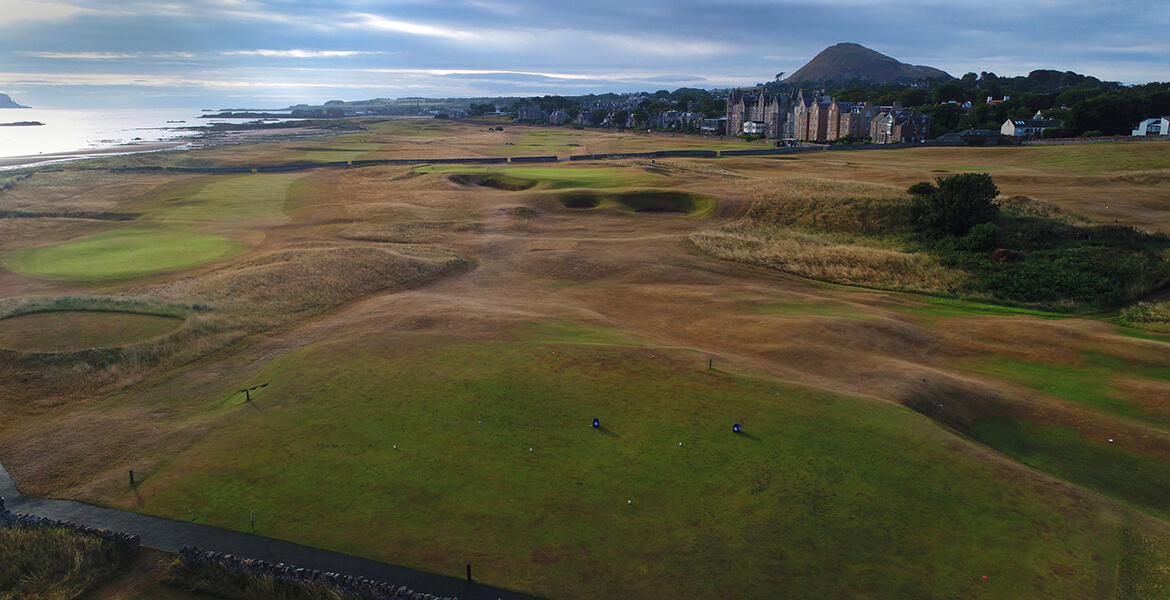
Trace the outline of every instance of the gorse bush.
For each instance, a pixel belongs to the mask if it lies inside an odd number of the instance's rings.
[[[919,234],[932,238],[966,235],[974,226],[994,221],[1000,211],[994,200],[1000,193],[989,175],[984,173],[965,173],[937,179],[937,186],[922,181],[907,190],[914,198],[910,205],[910,215],[915,229]]]

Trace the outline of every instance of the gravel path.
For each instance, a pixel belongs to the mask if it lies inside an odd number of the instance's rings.
[[[408,587],[419,592],[468,600],[537,600],[531,596],[467,582],[463,579],[432,574],[291,543],[208,526],[99,507],[73,501],[33,498],[20,495],[12,478],[0,464],[0,497],[4,498],[8,510],[86,525],[92,527],[139,535],[143,545],[173,552],[185,545],[246,557],[349,575],[360,576]]]

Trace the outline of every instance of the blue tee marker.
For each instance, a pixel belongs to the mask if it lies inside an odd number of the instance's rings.
[[[732,431],[735,433],[740,433],[741,431],[741,425],[737,423],[733,424]]]
[[[599,420],[598,418],[594,418],[591,426],[594,428],[599,428],[600,426]]]

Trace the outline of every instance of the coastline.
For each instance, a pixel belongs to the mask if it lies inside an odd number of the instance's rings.
[[[73,151],[8,157],[0,157],[0,169],[31,166],[40,164],[97,157],[169,150],[190,146],[191,140],[183,141],[148,142]]]
[[[189,127],[194,135],[167,141],[140,142],[80,150],[5,157],[0,157],[0,171],[12,170],[46,164],[92,158],[174,150],[185,150],[227,145],[236,145],[266,142],[288,141],[338,132],[315,125],[271,128],[231,127],[212,131],[201,127]]]

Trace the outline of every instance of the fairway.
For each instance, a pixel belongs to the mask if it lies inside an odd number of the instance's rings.
[[[148,513],[245,530],[254,509],[260,533],[450,574],[473,562],[482,581],[557,598],[714,596],[749,597],[1082,597],[1078,581],[1092,581],[1141,548],[1119,543],[1126,526],[984,466],[930,421],[899,407],[814,391],[770,380],[711,371],[695,353],[606,343],[615,333],[547,326],[522,330],[533,341],[470,343],[448,341],[378,359],[399,342],[368,336],[355,343],[318,345],[280,361],[240,386],[271,382],[254,406],[235,406],[222,427],[139,487]],[[1081,577],[1057,580],[1043,576],[1057,568],[1074,569]],[[205,401],[220,407],[226,398],[208,397]],[[743,434],[731,433],[732,423],[744,424]]]
[[[157,220],[169,222],[203,222],[214,221],[231,222],[270,216],[280,214],[289,195],[290,187],[298,180],[306,176],[303,172],[290,174],[257,174],[203,177],[197,180],[195,185],[185,185],[167,192],[160,202],[151,197],[151,206]]]
[[[197,233],[185,228],[162,228],[133,225],[114,229],[56,246],[24,249],[8,253],[1,261],[4,267],[20,273],[53,279],[84,281],[102,281],[126,279],[186,268],[227,257],[242,249],[242,245],[220,237]]]

